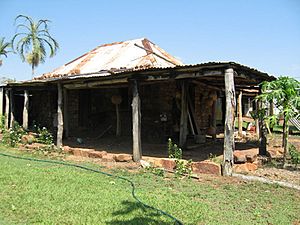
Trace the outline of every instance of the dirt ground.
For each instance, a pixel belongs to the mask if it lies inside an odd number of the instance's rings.
[[[76,138],[67,139],[64,144],[72,147],[87,148],[103,151],[103,150],[112,153],[123,153],[132,154],[132,146],[131,137],[125,137],[117,138],[113,136],[111,137],[105,137],[101,138],[101,141],[90,138],[84,138],[80,144]],[[191,145],[183,151],[183,159],[191,159],[194,161],[200,161],[205,160],[212,156],[220,158],[222,157],[223,149],[223,140],[221,135],[214,141],[208,138],[206,144],[195,145]],[[267,178],[273,180],[289,182],[300,186],[300,169],[295,169],[291,167],[284,169],[279,168],[278,164],[269,163],[260,167],[255,171],[250,172],[247,174]],[[168,157],[167,144],[142,144],[143,156],[160,157]],[[97,162],[97,159],[88,159],[94,162],[99,163],[104,166],[110,168],[123,168],[128,170],[135,171],[141,166],[137,163],[133,163]],[[241,150],[258,149],[258,142],[252,139],[251,135],[245,139],[237,140],[236,145],[236,150]],[[268,139],[268,150],[272,150],[276,149],[281,155],[281,135],[276,134]],[[291,136],[289,142],[296,146],[296,149],[300,150],[300,136]],[[68,159],[77,161],[86,160],[73,156],[68,156]]]

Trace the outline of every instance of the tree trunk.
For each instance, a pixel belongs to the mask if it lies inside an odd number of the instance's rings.
[[[232,168],[234,163],[233,158],[233,152],[235,148],[234,137],[234,125],[235,113],[236,99],[235,95],[234,76],[234,70],[230,68],[231,69],[226,69],[225,74],[225,86],[226,106],[226,110],[224,132],[224,146],[223,161],[222,174],[225,176],[231,176],[232,174]]]
[[[188,89],[187,81],[183,81],[181,87],[182,87],[181,100],[181,110],[180,127],[179,147],[185,148],[187,139],[188,127],[188,113],[187,94],[187,87]]]
[[[242,91],[240,91],[238,97],[238,134],[241,138],[242,136],[242,126],[243,122],[242,113]]]
[[[61,147],[62,146],[63,132],[63,98],[62,84],[60,83],[59,82],[57,86],[58,90],[58,98],[57,102],[58,106],[57,111],[57,147]]]
[[[14,93],[12,88],[10,91],[10,127],[12,127],[15,120],[14,115]]]
[[[68,115],[69,117],[68,108],[68,90],[65,88],[63,88],[63,115],[64,131],[64,135],[63,135],[65,138],[69,137],[69,122]]]
[[[29,95],[28,90],[25,90],[24,93],[24,99],[23,114],[23,127],[25,130],[28,129],[28,117],[29,101]]]
[[[5,128],[8,129],[9,127],[9,115],[10,107],[9,94],[9,90],[6,89],[5,92]]]
[[[135,162],[139,162],[140,161],[142,156],[141,137],[141,110],[140,108],[141,106],[139,94],[137,81],[135,80],[134,79],[133,86],[133,90],[132,109],[132,121],[133,131],[132,129],[133,135],[133,159]]]
[[[288,151],[288,145],[289,129],[288,120],[285,114],[284,119],[283,135],[284,139],[284,148],[283,161],[283,165],[285,165]]]

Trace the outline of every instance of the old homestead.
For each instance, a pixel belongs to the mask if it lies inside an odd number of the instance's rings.
[[[167,138],[171,137],[174,141],[184,148],[191,143],[203,143],[209,134],[213,140],[217,133],[224,132],[224,146],[225,166],[232,164],[232,152],[234,148],[234,122],[236,115],[239,115],[239,125],[241,133],[241,116],[247,114],[257,106],[252,100],[259,92],[259,84],[263,81],[269,81],[275,78],[267,74],[240,64],[232,62],[213,62],[191,65],[185,65],[146,38],[102,45],[51,72],[28,81],[9,84],[3,87],[1,92],[3,101],[1,103],[2,111],[6,116],[6,126],[10,127],[14,119],[26,128],[30,128],[34,123],[46,127],[53,132],[59,147],[69,140],[91,138],[96,142],[101,142],[103,136],[110,137],[112,142],[127,137],[132,149],[133,159],[138,162],[143,155],[142,144],[147,143],[153,144],[166,143]]]

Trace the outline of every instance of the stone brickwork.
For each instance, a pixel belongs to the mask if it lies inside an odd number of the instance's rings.
[[[56,113],[57,109],[57,95],[55,91],[33,91],[29,94],[33,95],[30,97],[29,118],[29,122],[31,126],[35,123],[35,124],[48,129],[53,132],[55,130],[54,123]]]
[[[207,132],[206,131],[210,126],[211,121],[210,121],[212,113],[212,105],[214,100],[216,100],[216,93],[215,91],[211,91],[208,89],[204,89],[203,86],[195,86],[195,114],[197,122],[200,128],[203,132]]]
[[[78,127],[79,106],[79,98],[78,93],[80,93],[76,90],[68,90],[68,97],[67,95],[68,101],[68,108],[67,106],[68,114],[69,130],[71,136],[73,131]]]

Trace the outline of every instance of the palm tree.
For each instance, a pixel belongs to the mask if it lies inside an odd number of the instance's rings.
[[[47,56],[47,51],[46,47],[48,47],[50,51],[49,57],[53,57],[55,55],[59,47],[57,41],[50,35],[48,27],[49,20],[40,20],[36,22],[31,18],[23,15],[16,16],[15,22],[20,19],[24,19],[24,23],[18,24],[17,27],[17,32],[14,36],[12,40],[13,47],[16,47],[16,50],[19,54],[23,62],[25,61],[31,66],[32,70],[32,75],[34,75],[35,68],[41,63],[44,63]]]
[[[300,82],[293,78],[289,77],[279,77],[278,79],[270,82],[262,82],[262,94],[258,96],[258,100],[259,99],[266,102],[273,102],[279,110],[281,115],[283,115],[284,120],[283,127],[283,142],[284,152],[284,162],[285,164],[287,154],[288,144],[289,125],[288,122],[290,118],[298,116],[300,111]]]
[[[7,57],[7,53],[12,52],[7,49],[11,47],[11,43],[7,42],[5,42],[5,38],[3,37],[1,38],[0,39],[0,57],[3,55],[6,57]],[[2,60],[0,59],[0,67],[2,64]]]

